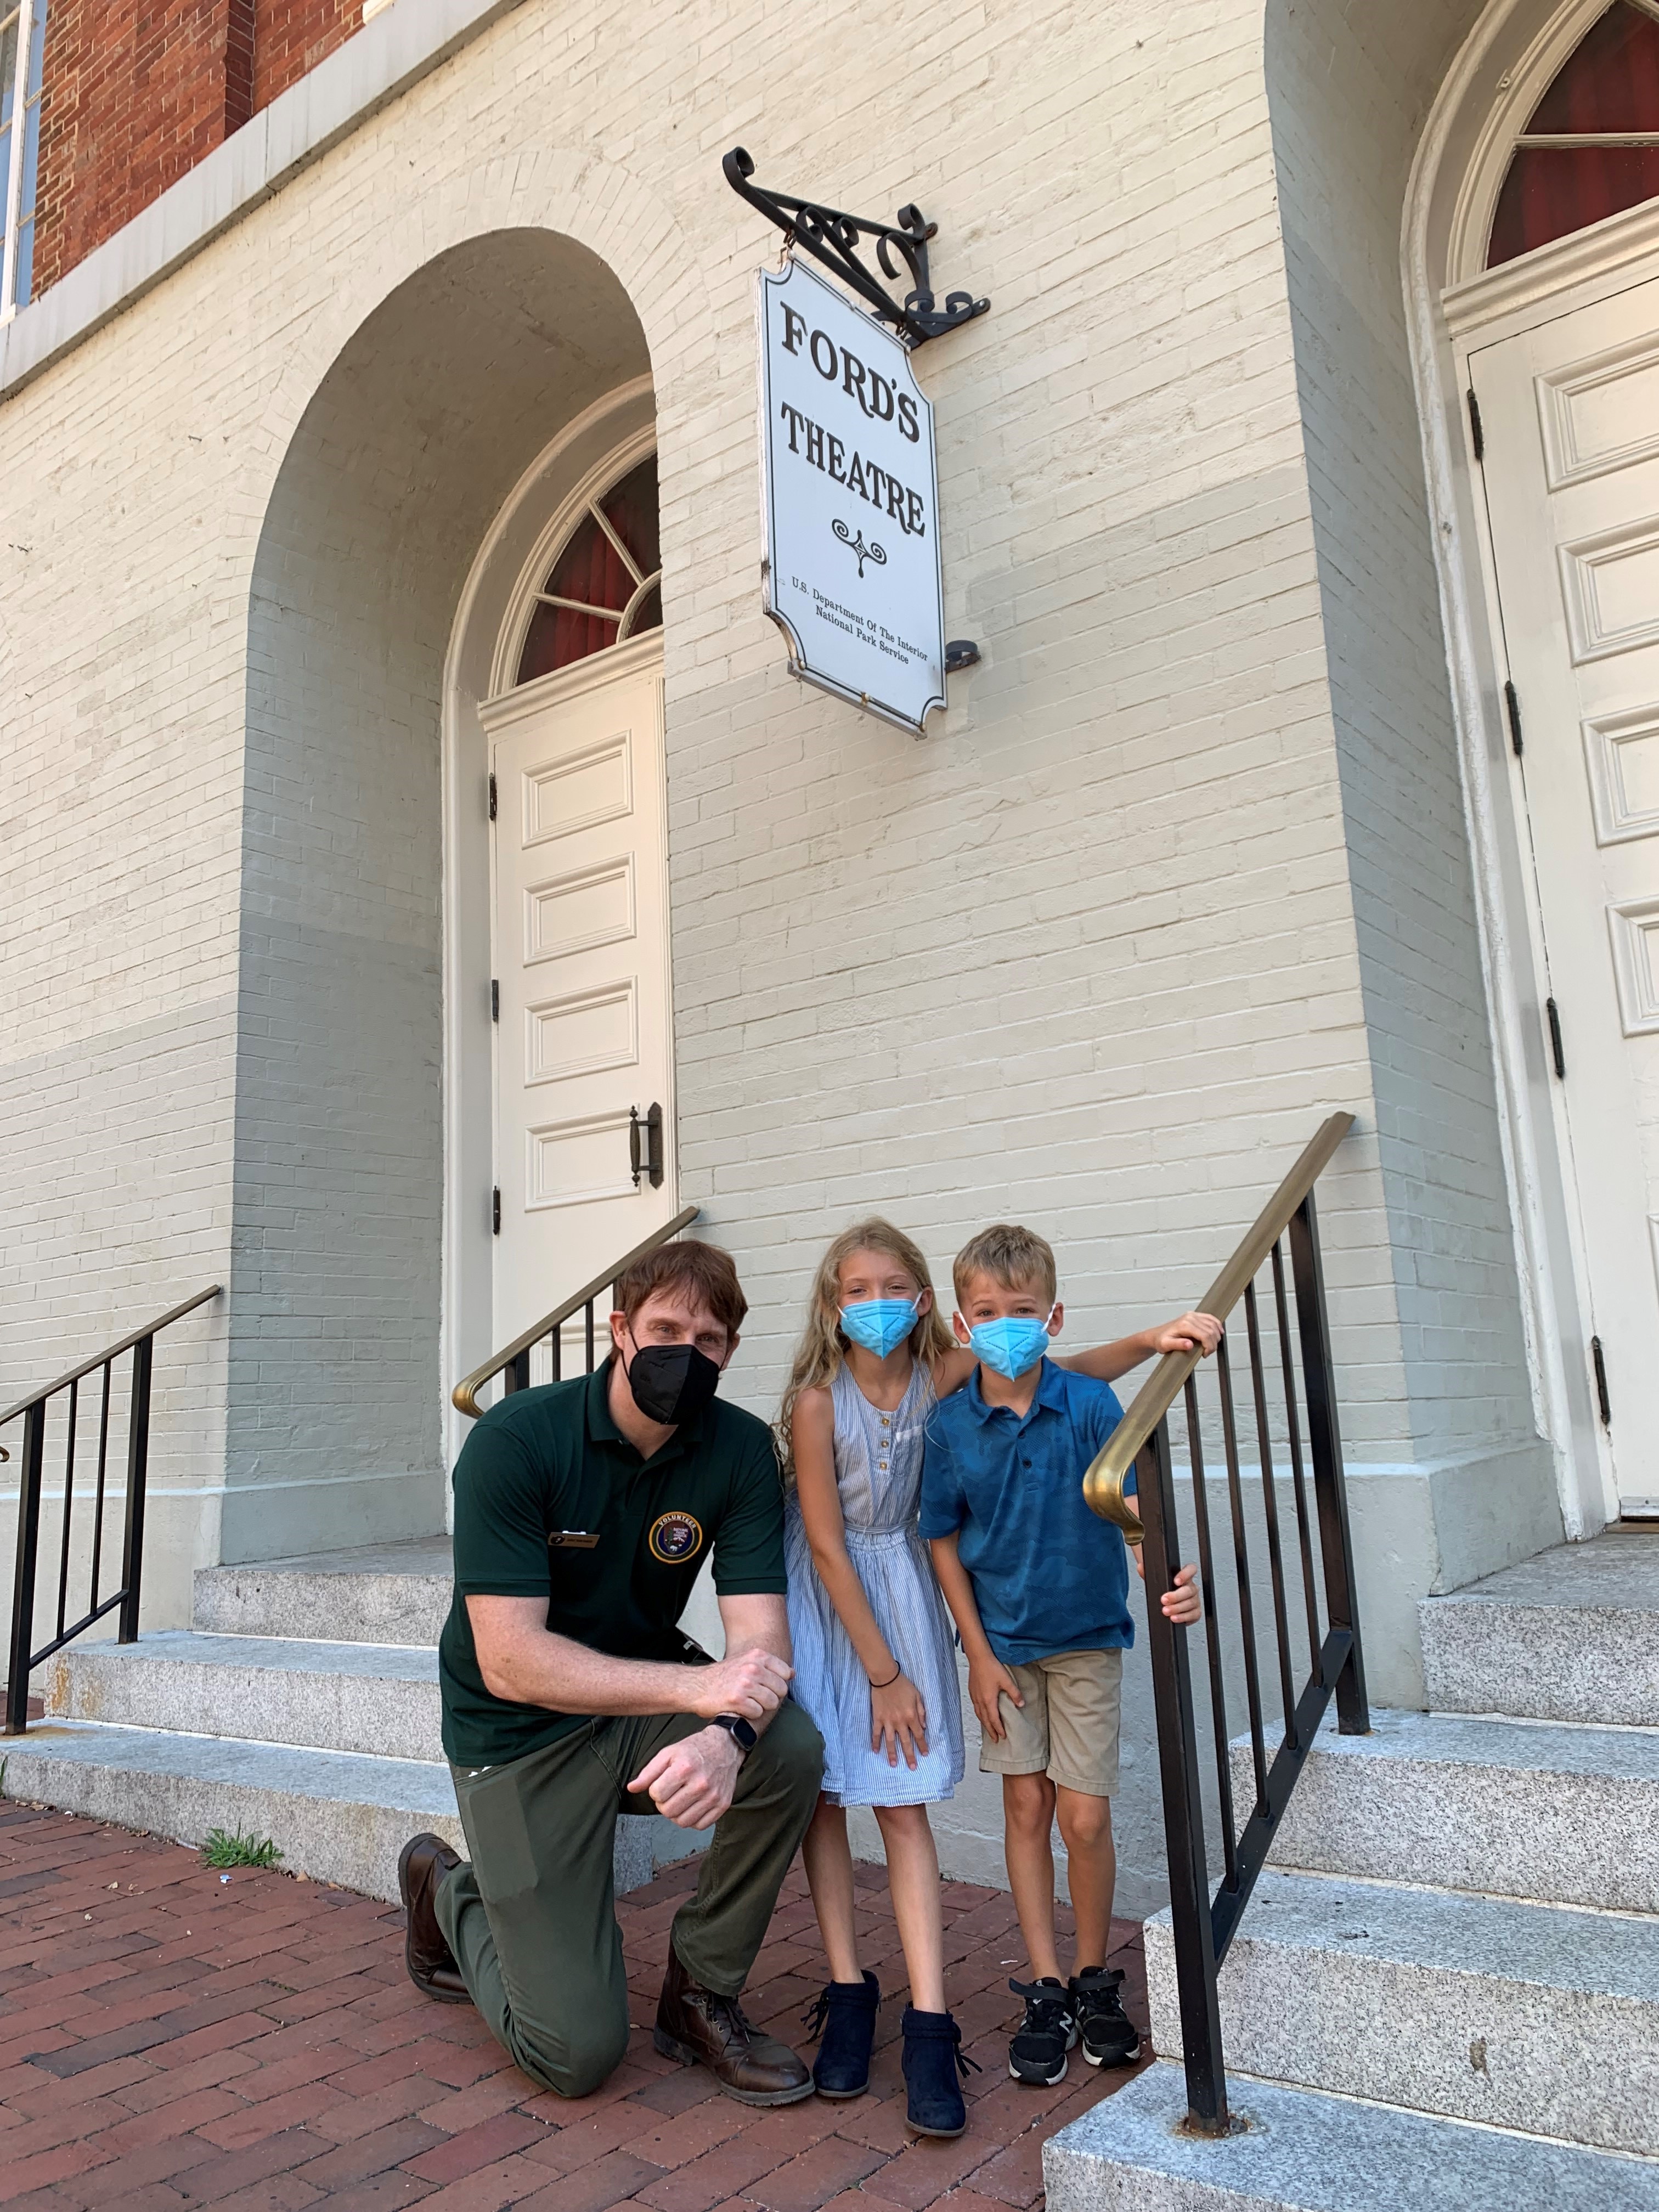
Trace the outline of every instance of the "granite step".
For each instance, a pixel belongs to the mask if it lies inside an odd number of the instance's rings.
[[[452,1553],[447,1538],[435,1538],[253,1564],[198,1570],[194,1577],[192,1624],[204,1632],[434,1648],[453,1599]]]
[[[134,1644],[81,1643],[65,1647],[40,1672],[46,1712],[58,1717],[412,1760],[441,1760],[441,1718],[435,1650],[276,1637],[169,1632],[143,1636]]]
[[[1187,2099],[1181,2068],[1159,2063],[1057,2133],[1043,2148],[1048,2212],[1659,2212],[1659,2163],[1230,2075],[1231,2108],[1249,2124],[1223,2140],[1205,2140],[1182,2132]]]
[[[1445,1596],[1424,1599],[1419,1607],[1429,1706],[1433,1710],[1597,1724],[1651,1726],[1659,1722],[1659,1529],[1612,1533],[1585,1544],[1559,1547]]]
[[[1342,1737],[1329,1717],[1309,1753],[1269,1856],[1273,1867],[1291,1870],[1440,1887],[1528,1900],[1635,1912],[1659,1912],[1659,1729],[1616,1729],[1373,1709],[1370,1735]],[[1241,1820],[1253,1799],[1247,1738],[1232,1745],[1234,1788]]]
[[[1281,2081],[1603,2148],[1659,2156],[1659,1918],[1264,1870],[1218,1978],[1224,2045],[1229,2068]],[[1169,2056],[1182,2050],[1170,1916],[1166,1911],[1146,1923],[1147,1979],[1155,2048]]]

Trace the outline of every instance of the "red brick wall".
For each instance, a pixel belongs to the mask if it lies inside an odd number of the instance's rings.
[[[362,22],[361,0],[47,0],[33,289],[35,297],[162,192],[262,106],[339,45]]]

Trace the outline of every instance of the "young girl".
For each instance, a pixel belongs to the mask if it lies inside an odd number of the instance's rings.
[[[960,1698],[951,1627],[917,1522],[925,1426],[935,1401],[965,1384],[977,1363],[939,1316],[925,1257],[909,1237],[878,1218],[850,1227],[830,1243],[817,1272],[780,1422],[793,1483],[786,1512],[787,1601],[795,1671],[793,1693],[817,1726],[826,1747],[823,1791],[802,1851],[832,1978],[815,2008],[822,2043],[813,2076],[820,2095],[854,2098],[866,2087],[880,1988],[859,1961],[847,1806],[870,1805],[880,1826],[911,1997],[902,2021],[908,2124],[919,2133],[955,2136],[965,2127],[960,2031],[945,2006],[938,1856],[925,1808],[951,1796],[964,1769]],[[1154,1353],[1219,1340],[1218,1323],[1191,1315],[1064,1362],[1109,1382]]]
[[[937,1313],[925,1259],[912,1240],[883,1220],[866,1220],[831,1243],[818,1270],[781,1420],[793,1478],[786,1517],[786,1558],[797,1698],[819,1729],[825,1744],[824,1790],[802,1850],[832,1978],[817,2008],[823,2040],[813,2077],[821,2095],[852,2098],[866,2088],[879,1988],[857,1956],[853,1869],[845,1808],[870,1805],[881,1828],[893,1905],[909,1978],[910,2002],[903,2016],[903,2063],[910,2127],[926,2135],[959,2135],[967,2118],[958,2078],[960,2030],[945,2008],[938,1858],[925,1807],[951,1796],[964,1769],[960,1700],[951,1626],[917,1522],[925,1423],[937,1396],[959,1385],[973,1367]]]

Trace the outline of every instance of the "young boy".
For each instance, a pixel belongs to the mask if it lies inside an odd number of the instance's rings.
[[[956,1258],[954,1331],[981,1360],[967,1386],[939,1403],[927,1427],[920,1522],[969,1662],[969,1696],[982,1728],[981,1770],[1002,1775],[1006,1866],[1033,1978],[1009,1984],[1026,2007],[1009,2052],[1012,2078],[1048,2087],[1063,2079],[1074,2045],[1091,2065],[1129,2063],[1139,2055],[1139,2038],[1121,2007],[1121,1972],[1105,1970],[1115,1869],[1109,1800],[1117,1787],[1121,1653],[1133,1643],[1123,1535],[1089,1510],[1081,1494],[1082,1475],[1122,1415],[1109,1384],[1057,1366],[1043,1352],[1063,1323],[1052,1247],[1034,1232],[1005,1224],[981,1231]],[[1056,1948],[1051,1825],[1056,1815],[1066,1850],[1076,1929],[1076,1971],[1062,1983]],[[1213,1317],[1195,1315],[1146,1339],[1126,1360],[1200,1343],[1207,1356],[1222,1334]],[[1184,1626],[1200,1618],[1195,1567],[1187,1565],[1162,1602],[1167,1618]]]

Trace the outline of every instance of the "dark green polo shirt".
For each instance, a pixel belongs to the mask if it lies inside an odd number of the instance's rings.
[[[454,1600],[439,1644],[445,1754],[458,1765],[501,1765],[539,1748],[590,1718],[501,1700],[487,1691],[479,1671],[465,1596],[494,1594],[546,1599],[548,1628],[611,1656],[659,1661],[678,1659],[683,1647],[676,1626],[711,1550],[715,1588],[723,1595],[784,1593],[783,1511],[780,1474],[769,1431],[757,1418],[717,1399],[646,1462],[611,1421],[607,1401],[611,1362],[592,1376],[511,1394],[478,1419],[455,1465]],[[551,1546],[549,1535],[570,1529],[599,1536],[592,1549]]]

